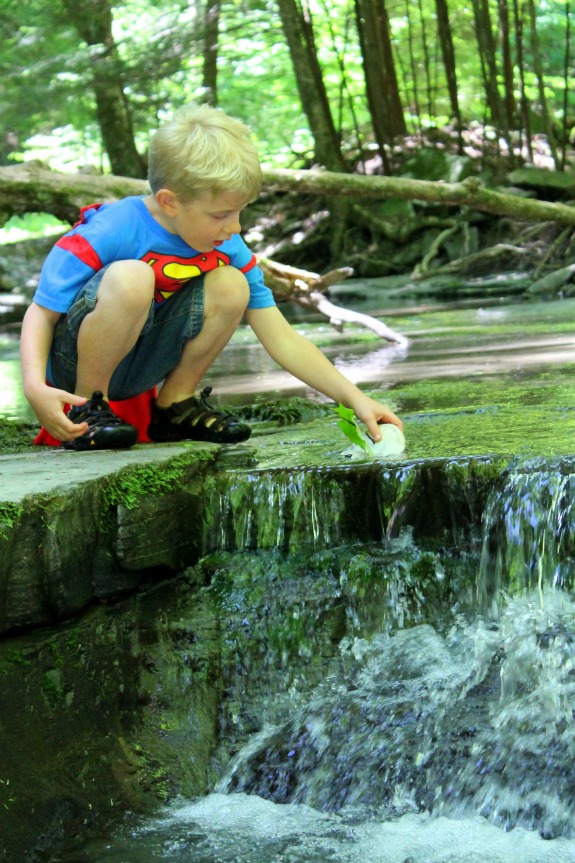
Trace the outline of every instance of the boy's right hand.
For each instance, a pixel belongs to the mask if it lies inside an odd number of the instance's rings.
[[[88,426],[86,422],[75,424],[69,419],[64,411],[65,405],[78,406],[86,403],[87,398],[69,393],[47,385],[43,386],[33,393],[27,393],[27,397],[36,415],[44,428],[57,440],[66,441],[72,440],[80,436],[87,431]]]

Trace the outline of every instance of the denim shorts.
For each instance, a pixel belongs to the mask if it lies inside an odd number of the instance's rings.
[[[204,315],[204,275],[186,281],[183,287],[159,305],[152,303],[147,319],[136,344],[116,368],[110,383],[109,398],[113,400],[122,400],[143,393],[161,382],[178,363],[186,342],[198,335],[203,325]],[[107,266],[94,275],[80,290],[67,314],[61,316],[56,325],[47,372],[48,380],[57,387],[73,393],[76,385],[77,353],[77,342],[80,326],[85,316],[94,309],[99,287]],[[101,333],[102,352],[106,351],[106,332]]]

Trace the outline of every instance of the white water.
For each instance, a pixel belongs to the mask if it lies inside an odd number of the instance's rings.
[[[543,840],[536,833],[518,828],[511,832],[499,830],[480,817],[459,819],[433,818],[426,814],[409,813],[393,821],[382,823],[376,819],[357,823],[350,822],[342,815],[322,814],[304,805],[280,805],[271,803],[256,796],[212,794],[201,801],[175,808],[164,818],[132,834],[132,842],[140,846],[140,857],[126,856],[126,848],[109,846],[99,859],[121,863],[138,859],[142,863],[155,860],[201,863],[354,863],[516,863],[572,863],[575,858],[575,841],[561,838],[550,841]],[[152,855],[145,856],[145,847]]]
[[[321,811],[305,802],[276,803],[251,793],[214,793],[196,802],[173,805],[162,816],[120,833],[112,840],[65,860],[86,863],[287,863],[500,863],[573,863],[575,859],[575,784],[571,779],[575,757],[575,603],[565,593],[552,589],[510,600],[497,623],[457,619],[442,635],[427,625],[368,640],[357,638],[342,645],[348,671],[338,680],[327,680],[310,698],[308,705],[294,709],[296,723],[304,721],[311,737],[323,740],[325,759],[313,773],[302,770],[300,799],[317,792],[318,778],[327,785],[326,795],[337,792],[341,762],[346,760],[360,785],[338,811]],[[373,716],[381,716],[383,726],[390,705],[417,703],[417,736],[400,734],[413,715],[405,712],[406,722],[392,724],[398,760],[412,770],[405,781],[386,788],[382,799],[361,803],[363,792],[378,768],[372,754],[381,742],[381,730],[373,726]],[[440,749],[455,727],[452,713],[487,675],[499,656],[501,688],[486,693],[487,706],[468,745],[445,766],[436,762],[449,759],[450,746]],[[339,753],[330,752],[330,727],[321,724],[322,710],[330,699],[350,708],[359,702],[360,727],[354,727]],[[219,787],[224,788],[276,735],[289,733],[290,719],[281,728],[265,729],[244,747]],[[422,807],[421,799],[437,773],[445,784],[427,794],[432,810]],[[263,764],[273,787],[274,758]],[[361,717],[367,717],[369,734],[361,726]],[[458,728],[468,728],[470,716]],[[389,678],[395,667],[396,681]]]

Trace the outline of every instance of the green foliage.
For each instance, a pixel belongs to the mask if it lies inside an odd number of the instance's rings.
[[[22,216],[14,216],[9,219],[0,230],[0,244],[5,243],[17,242],[24,239],[47,236],[69,230],[69,224],[62,222],[54,216],[44,213],[29,213]]]
[[[340,418],[337,424],[349,441],[353,444],[359,447],[367,453],[368,447],[360,432],[353,410],[345,407],[340,404],[334,410]]]
[[[25,4],[7,0],[0,12],[3,40],[0,62],[0,114],[4,134],[0,142],[0,164],[36,155],[58,168],[90,165],[98,170],[108,168],[96,115],[96,102],[92,86],[95,60],[111,81],[120,79],[130,111],[136,142],[143,153],[150,133],[166,114],[183,103],[202,96],[204,43],[203,4],[136,0],[110,0],[114,22],[108,43],[88,46],[77,34],[63,0],[31,0]],[[293,167],[313,160],[313,139],[298,94],[288,47],[276,5],[272,0],[226,0],[221,4],[218,61],[220,106],[251,125],[265,165]],[[363,56],[356,27],[355,6],[348,0],[314,0],[308,6],[316,50],[334,124],[346,155],[363,162],[371,156],[373,131],[363,70],[373,58]],[[389,18],[394,65],[409,133],[436,129],[452,119],[434,0],[422,0],[418,5],[381,3]],[[575,112],[575,93],[567,86],[566,119],[563,115],[565,53],[573,60],[574,48],[565,44],[572,13],[565,0],[552,0],[537,9],[536,29],[551,119],[568,127]],[[448,0],[461,114],[465,123],[488,117],[483,73],[485,60],[479,50],[472,4],[459,5]],[[530,104],[533,131],[544,125],[530,23],[524,3],[521,7],[524,57],[523,79]],[[495,39],[498,91],[501,98],[505,97],[499,29],[500,4],[495,0],[486,2]],[[516,63],[517,35],[511,13],[510,50]],[[514,99],[519,98],[518,68],[514,68]]]

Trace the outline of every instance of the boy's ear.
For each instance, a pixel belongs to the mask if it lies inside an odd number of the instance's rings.
[[[176,209],[177,199],[175,194],[169,189],[162,188],[155,193],[156,200],[161,210],[167,215],[171,217],[176,216]]]

